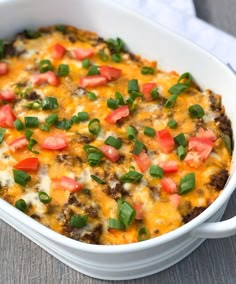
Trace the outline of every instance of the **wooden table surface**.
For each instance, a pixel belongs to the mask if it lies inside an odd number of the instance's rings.
[[[215,240],[208,240],[198,249],[178,264],[158,274],[148,277],[142,279],[126,281],[103,281],[94,279],[83,275],[71,269],[54,258],[6,224],[0,220],[0,284],[74,284],[105,284],[109,283],[152,284],[156,283],[165,284],[196,284],[200,283],[209,284],[236,284],[236,236],[230,238]],[[196,9],[199,16],[230,33],[236,36],[236,0],[195,0]],[[232,197],[226,211],[224,218],[225,219],[235,216],[236,210],[236,192]]]

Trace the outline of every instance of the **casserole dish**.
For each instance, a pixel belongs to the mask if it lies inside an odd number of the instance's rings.
[[[107,5],[102,1],[71,1],[69,6],[60,1],[49,1],[44,7],[39,3],[32,4],[28,1],[10,1],[1,7],[3,24],[1,28],[1,37],[6,37],[26,27],[34,27],[61,22],[71,24],[83,28],[95,31],[105,37],[119,35],[125,40],[132,51],[140,53],[147,57],[157,59],[161,67],[166,69],[175,68],[180,72],[188,70],[194,75],[196,80],[202,88],[208,87],[223,94],[223,103],[226,107],[226,111],[235,126],[230,97],[236,85],[233,74],[225,67],[210,56],[158,27],[152,25],[112,5]],[[228,199],[233,191],[236,179],[232,176],[235,170],[235,165],[233,164],[228,184],[218,199],[207,210],[194,220],[185,226],[163,236],[143,243],[110,247],[111,246],[96,246],[79,243],[63,237],[40,225],[1,200],[1,217],[17,229],[63,261],[78,270],[92,276],[104,279],[127,279],[141,277],[161,270],[173,264],[188,254],[204,240],[196,237],[219,237],[228,236],[235,233],[235,218],[223,223],[215,225],[206,224],[199,226],[205,221],[214,221],[219,220],[223,213]],[[54,11],[55,4],[59,8],[49,16],[42,19],[37,19],[37,15],[45,15],[47,10]],[[124,26],[135,26],[140,31],[140,35],[133,34],[132,30],[124,30]],[[111,24],[109,17],[113,14],[112,31],[107,31],[107,26]],[[97,12],[95,17],[91,10],[92,4]],[[183,53],[185,57],[179,58],[178,53]],[[152,37],[152,47],[148,43]],[[122,27],[119,20],[122,16]],[[156,43],[153,37],[154,33],[156,37]],[[65,8],[68,12],[64,15]],[[7,11],[12,11],[8,16]],[[11,24],[11,30],[9,26],[9,20]],[[78,11],[74,8],[78,6]],[[202,66],[206,67],[203,71]],[[233,162],[235,157],[234,153]]]

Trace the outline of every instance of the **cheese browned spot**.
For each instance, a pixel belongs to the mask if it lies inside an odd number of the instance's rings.
[[[54,230],[76,240],[96,244],[122,244],[140,241],[139,230],[144,227],[148,233],[145,237],[152,238],[174,230],[198,215],[218,197],[226,182],[231,164],[232,136],[231,124],[224,111],[220,96],[209,90],[201,91],[193,81],[179,93],[175,103],[172,107],[165,107],[171,96],[170,88],[178,83],[186,84],[188,78],[179,81],[180,76],[176,71],[167,72],[158,68],[157,63],[132,54],[126,51],[120,39],[106,41],[93,33],[68,26],[63,29],[52,27],[40,29],[40,34],[26,31],[17,35],[11,43],[5,44],[4,59],[8,65],[9,72],[0,76],[0,97],[3,102],[0,108],[0,113],[8,109],[0,118],[0,128],[6,129],[0,148],[0,197],[14,205],[17,200],[24,199],[28,206],[26,214]],[[29,157],[38,157],[39,168],[22,169],[31,176],[31,180],[22,185],[13,177],[13,166]],[[37,117],[39,126],[31,128],[32,136],[25,140],[25,129],[17,129],[13,123],[16,118],[25,124],[25,117]],[[191,117],[188,108],[194,105],[201,105],[205,115],[198,118]],[[182,178],[192,172],[195,177],[195,184],[187,188],[180,184]],[[186,141],[179,150],[175,137],[182,133]],[[44,192],[52,199],[47,203],[39,198],[38,192]],[[154,129],[155,136],[144,134],[145,126]],[[134,174],[133,179],[137,178],[136,182],[130,182],[124,174]],[[42,59],[49,68],[40,74]],[[154,167],[152,175],[148,172],[151,166],[161,166],[161,173]],[[176,120],[177,126],[172,128],[168,127],[169,120]],[[111,226],[111,219],[121,223],[119,228]],[[151,67],[145,69],[154,74],[142,74],[142,66]],[[119,144],[104,143],[111,137]],[[58,68],[62,63],[62,75],[58,76]],[[180,151],[186,151],[187,156],[180,158]],[[69,65],[69,73],[64,74],[65,65]],[[90,148],[85,151],[84,147],[89,145],[97,148]],[[32,139],[38,142],[32,146]],[[78,113],[83,117],[79,122]]]

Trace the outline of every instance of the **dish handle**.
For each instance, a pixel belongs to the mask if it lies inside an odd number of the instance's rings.
[[[204,223],[199,226],[193,230],[192,229],[191,235],[192,237],[203,238],[211,238],[209,239],[220,238],[229,237],[235,235],[236,233],[236,216],[232,218],[225,221],[208,223]]]

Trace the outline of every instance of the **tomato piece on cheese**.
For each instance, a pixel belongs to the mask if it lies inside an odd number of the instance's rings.
[[[54,59],[62,59],[66,51],[66,48],[60,44],[56,44],[55,46],[54,44],[52,56]]]
[[[63,176],[60,180],[60,185],[66,190],[70,191],[71,193],[74,192],[78,191],[82,189],[82,184],[71,178],[66,176]]]
[[[1,107],[0,108],[0,127],[9,128],[13,128],[14,126],[14,122],[16,119],[16,117],[10,105],[8,104],[5,105]]]
[[[114,80],[118,79],[121,75],[122,74],[122,70],[120,69],[108,66],[100,66],[99,69],[101,75],[107,78],[107,80]]]
[[[169,199],[172,205],[176,208],[178,208],[180,204],[182,198],[181,197],[179,194],[171,194],[170,196],[169,194]]]
[[[23,137],[20,137],[11,142],[9,145],[10,150],[14,152],[17,150],[25,148],[28,144],[28,141],[25,136],[21,136]]]
[[[45,138],[42,144],[42,148],[50,150],[61,150],[67,147],[68,146],[67,142],[64,137],[58,136],[49,136]]]
[[[136,212],[135,219],[138,220],[142,220],[143,218],[143,205],[140,201],[139,203],[135,203],[133,206]]]
[[[187,165],[191,167],[196,168],[200,167],[203,161],[202,160],[199,153],[195,151],[189,151],[184,159],[184,161]]]
[[[173,160],[169,160],[169,161],[160,162],[159,165],[162,169],[163,169],[164,173],[174,173],[178,171],[178,165],[177,161]]]
[[[174,180],[168,177],[165,177],[161,179],[161,185],[164,191],[171,194],[173,193],[177,193],[177,188],[176,183],[173,181]]]
[[[86,49],[82,48],[78,48],[71,50],[71,53],[73,57],[79,60],[82,60],[86,58],[92,57],[94,54],[94,53],[93,49],[89,48]]]
[[[27,158],[23,160],[22,160],[15,165],[14,168],[19,170],[28,171],[36,171],[38,169],[39,161],[37,157],[29,157],[31,158]]]
[[[200,155],[200,159],[203,160],[207,159],[211,152],[213,148],[214,144],[212,141],[207,138],[201,137],[191,137],[188,142],[188,150],[192,151],[196,151]]]
[[[15,95],[14,91],[10,90],[2,90],[0,93],[0,99],[5,100],[3,101],[11,102],[15,100],[16,98],[16,93]]]
[[[53,86],[58,86],[60,84],[60,80],[58,76],[56,75],[51,71],[47,71],[47,72],[39,74],[32,75],[31,77],[31,81],[34,86],[38,86],[42,84],[47,83]]]
[[[80,86],[84,88],[89,87],[93,87],[102,86],[107,84],[107,78],[101,75],[91,75],[93,76],[89,76],[81,77],[80,79],[80,83],[79,81]]]
[[[151,83],[147,83],[142,86],[142,92],[145,100],[147,101],[151,101],[152,100],[151,91],[158,85],[155,83],[149,82]]]
[[[167,129],[162,129],[164,130],[156,131],[156,137],[155,137],[157,141],[163,152],[168,153],[172,152],[174,150],[175,144],[174,140],[169,130]]]
[[[100,149],[103,153],[109,160],[113,162],[117,162],[119,160],[120,156],[119,151],[113,147],[109,145],[104,145],[100,147]]]
[[[122,118],[129,116],[130,112],[128,106],[126,105],[124,106],[122,106],[118,108],[111,113],[107,116],[106,116],[105,120],[109,123],[111,124],[115,124],[116,122]]]
[[[147,154],[148,153],[142,152],[138,155],[134,155],[134,158],[141,172],[145,172],[151,165],[151,161]]]
[[[197,135],[197,137],[209,139],[209,140],[214,142],[217,138],[213,131],[210,129],[208,129],[204,130],[203,128],[199,128]]]
[[[3,75],[7,74],[9,70],[8,69],[8,64],[5,62],[0,62],[0,76]]]

